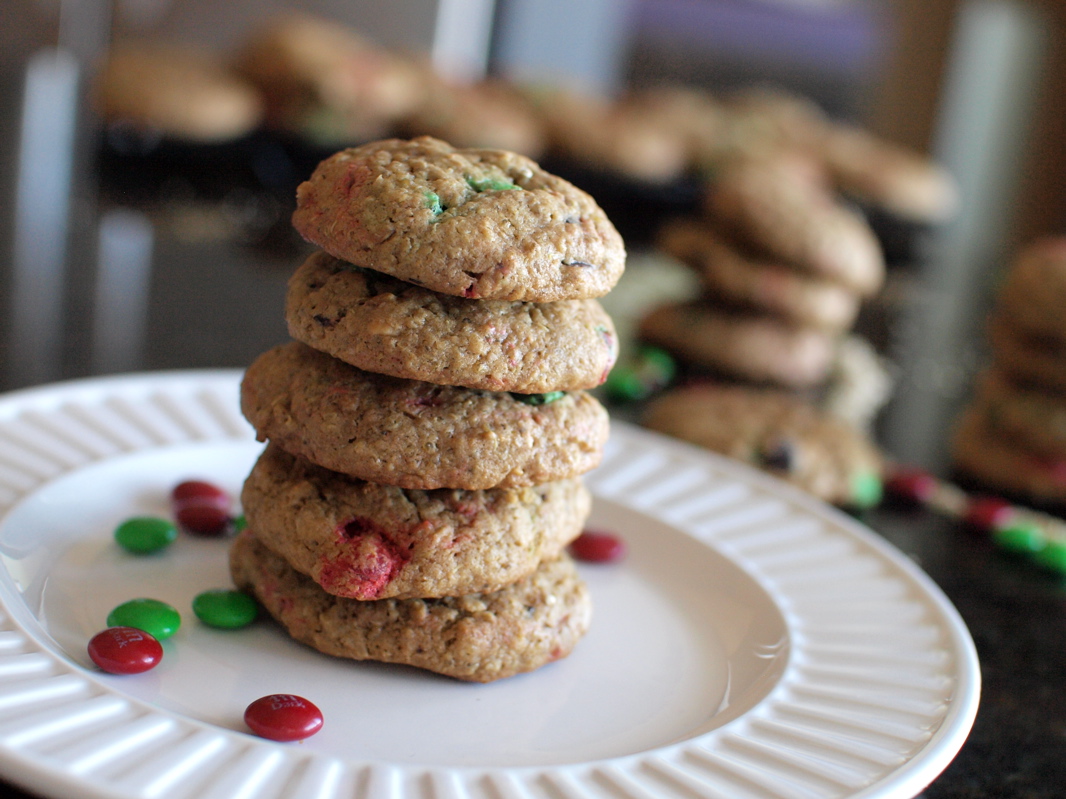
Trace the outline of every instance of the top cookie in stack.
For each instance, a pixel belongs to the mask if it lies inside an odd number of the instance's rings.
[[[624,270],[625,249],[616,229],[588,195],[525,158],[505,151],[458,149],[433,138],[385,140],[342,151],[324,161],[298,190],[294,227],[319,248],[292,276],[285,307],[292,342],[260,355],[242,382],[241,408],[268,446],[246,482],[242,499],[250,527],[230,553],[235,582],[253,592],[294,637],[330,654],[414,665],[462,679],[488,681],[537,667],[567,654],[588,626],[588,595],[563,550],[581,531],[591,503],[579,476],[599,463],[608,430],[607,412],[586,390],[602,383],[618,355],[614,327],[595,298],[609,291]]]

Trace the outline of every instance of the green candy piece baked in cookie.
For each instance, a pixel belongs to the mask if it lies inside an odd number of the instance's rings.
[[[609,431],[609,417],[602,405],[586,391],[569,392],[553,402],[535,406],[516,400],[510,393],[484,391],[397,378],[361,370],[295,341],[262,354],[248,367],[241,385],[241,409],[261,437],[326,468],[366,480],[413,489],[458,488],[472,490],[503,486],[530,486],[580,475],[599,464]]]

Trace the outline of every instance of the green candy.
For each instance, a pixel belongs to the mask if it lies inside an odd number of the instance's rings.
[[[862,509],[876,507],[883,500],[883,482],[877,474],[870,472],[861,472],[854,477],[851,488],[852,492],[852,502],[855,507]]]
[[[227,629],[235,629],[247,626],[255,620],[258,614],[258,607],[253,599],[246,594],[235,590],[216,589],[200,593],[193,599],[192,606],[193,612],[201,622],[212,627]]]
[[[492,178],[486,178],[478,179],[467,177],[466,183],[477,192],[492,191],[515,190],[522,188],[509,181],[505,181]]]
[[[245,514],[240,514],[233,519],[233,528],[234,532],[241,532],[247,528],[247,520]]]
[[[1037,525],[1020,522],[995,530],[991,535],[996,545],[1008,551],[1027,554],[1040,552],[1046,545],[1046,537]]]
[[[170,637],[180,628],[181,616],[175,608],[164,602],[149,598],[138,598],[121,604],[112,610],[106,619],[109,627],[120,626],[133,627],[147,632],[160,641]]]
[[[168,520],[155,517],[134,517],[123,522],[114,530],[114,538],[121,547],[134,554],[150,554],[166,548],[177,538],[178,532],[176,526]]]
[[[424,193],[425,201],[425,206],[430,209],[434,215],[440,215],[445,209],[441,203],[439,195],[431,191],[427,191]]]
[[[548,404],[556,401],[562,398],[566,392],[559,391],[534,394],[528,394],[512,393],[512,397],[522,403],[534,406],[538,406]]]
[[[642,346],[628,362],[616,366],[610,373],[605,384],[605,391],[611,400],[619,402],[629,402],[643,400],[670,383],[676,374],[676,365],[672,357],[664,350],[651,346]]]
[[[1061,574],[1066,575],[1066,542],[1055,540],[1048,541],[1046,546],[1033,554],[1033,558],[1037,563],[1043,567]]]
[[[626,366],[620,366],[612,369],[606,381],[605,388],[608,395],[615,401],[635,401],[645,398],[649,392],[644,382],[632,367]]]

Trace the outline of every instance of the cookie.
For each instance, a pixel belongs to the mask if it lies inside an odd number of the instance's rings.
[[[1057,337],[1039,336],[1025,330],[1012,318],[1001,312],[991,314],[987,324],[988,339],[996,364],[1015,380],[1052,390],[1066,392],[1066,340]]]
[[[682,176],[688,165],[688,152],[682,132],[669,126],[668,120],[650,113],[642,105],[616,103],[603,96],[567,89],[538,87],[527,94],[541,114],[548,132],[550,149],[554,155],[582,168],[611,173],[637,182],[651,184],[667,184]]]
[[[94,82],[94,98],[100,115],[110,124],[128,125],[175,139],[199,143],[214,143],[232,140],[248,134],[262,122],[264,110],[262,97],[252,85],[227,68],[222,61],[205,52],[173,45],[145,42],[123,42],[111,48]]]
[[[411,140],[390,139],[344,150],[321,162],[310,178],[299,186],[292,224],[304,238],[339,258],[445,294],[473,298],[540,302],[601,297],[615,285],[624,270],[625,248],[620,235],[593,199],[572,184],[541,169],[532,159],[502,150],[458,149],[428,136]]]
[[[1047,391],[1010,379],[1001,367],[992,366],[984,371],[977,380],[973,404],[998,434],[1036,453],[1066,460],[1066,394]]]
[[[471,388],[532,394],[593,388],[605,380],[618,355],[618,340],[611,319],[595,299],[537,303],[497,300],[470,300],[433,292],[375,271],[359,268],[319,251],[312,255],[289,279],[285,315],[291,337],[362,369],[403,378]]]
[[[1066,237],[1050,236],[1030,244],[1019,253],[1009,266],[997,295],[997,306],[1021,330],[1031,335],[1066,342],[1066,316],[1062,313],[1066,305]]]
[[[954,467],[965,476],[980,483],[984,488],[1024,499],[1034,504],[1057,505],[1066,502],[1066,460],[1046,456],[1022,446],[1018,440],[1002,433],[994,428],[987,417],[975,407],[969,407],[961,415],[951,440],[951,456]]]
[[[231,574],[237,587],[252,594],[294,639],[330,656],[410,665],[466,681],[487,682],[530,671],[567,656],[588,627],[592,609],[588,591],[570,560],[565,557],[545,562],[531,576],[497,592],[448,598],[362,601],[331,596],[260,544],[248,529],[236,538],[230,550]]]
[[[295,341],[261,354],[246,371],[241,387],[241,409],[261,437],[328,469],[367,480],[413,489],[460,488],[472,490],[502,486],[528,486],[576,476],[598,465],[609,430],[608,412],[587,392],[570,392],[543,404],[530,403],[552,398],[457,388],[365,372]]]
[[[662,170],[669,177],[670,171],[688,172],[694,169],[703,170],[717,163],[722,154],[723,145],[727,138],[728,120],[721,104],[708,92],[694,87],[677,84],[659,84],[631,90],[619,100],[619,106],[627,116],[653,121],[658,127],[670,131],[675,141],[680,141],[684,154],[684,164],[679,170],[677,166]]]
[[[556,557],[580,532],[590,510],[590,496],[578,479],[558,481],[533,487],[468,491],[445,488],[431,491],[407,490],[346,477],[291,455],[275,445],[268,445],[244,483],[241,500],[247,521],[261,543],[331,594],[363,600],[393,598],[450,596],[497,590],[530,574],[543,559]]]
[[[725,119],[721,155],[732,158],[740,156],[773,157],[784,150],[809,152],[817,148],[832,125],[820,107],[810,99],[777,87],[762,85],[735,91],[724,97],[721,104],[721,111]]]
[[[718,172],[704,200],[704,211],[710,220],[729,233],[730,238],[773,259],[781,260],[798,269],[841,283],[863,297],[872,296],[884,281],[885,266],[877,239],[861,215],[842,205],[804,159],[787,157],[756,159],[739,159],[732,161]]]
[[[762,382],[798,389],[815,387],[825,380],[833,363],[837,337],[815,328],[793,326],[769,316],[727,310],[699,300],[660,305],[640,321],[639,335],[646,342],[661,347],[689,364],[753,382]]]
[[[858,430],[840,419],[820,413],[809,404],[788,393],[731,385],[701,383],[671,390],[653,401],[645,411],[641,423],[648,428],[748,463],[783,479],[825,501],[842,506],[866,507],[879,501],[881,496],[882,457],[876,447]]]
[[[484,80],[472,83],[451,82],[440,78],[430,66],[426,71],[426,95],[418,107],[396,124],[397,135],[408,137],[428,135],[448,142],[457,147],[475,147],[508,150],[536,159],[547,149],[547,135],[542,120],[525,97],[506,82],[498,80]]]
[[[878,137],[866,130],[848,125],[834,124],[827,131],[818,148],[819,155],[830,179],[838,189],[857,200],[884,210],[903,219],[932,224],[945,222],[957,212],[959,204],[958,185],[948,171],[927,157]]]
[[[755,253],[746,251],[726,240],[707,224],[695,219],[683,218],[666,223],[659,231],[658,246],[664,251],[696,270],[708,294],[721,302],[770,314],[798,325],[808,325],[831,331],[841,331],[850,327],[856,318],[861,302],[858,294],[837,282],[795,269],[781,262],[764,258]]]
[[[395,121],[422,103],[424,88],[423,74],[414,64],[369,41],[348,26],[310,15],[286,12],[271,19],[252,33],[234,60],[236,69],[259,88],[266,100],[268,125],[320,144],[352,143],[384,135]]]

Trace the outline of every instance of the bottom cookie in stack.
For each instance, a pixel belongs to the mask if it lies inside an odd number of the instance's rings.
[[[591,607],[587,591],[571,560],[564,555],[541,563],[533,574],[499,591],[453,597],[394,599],[363,601],[330,595],[259,542],[249,528],[237,538],[231,550],[231,572],[236,585],[256,598],[294,639],[332,656],[414,666],[466,681],[487,682],[530,671],[567,655],[588,628]]]

